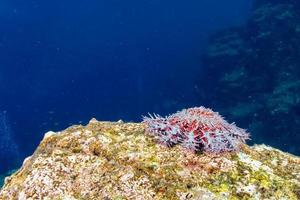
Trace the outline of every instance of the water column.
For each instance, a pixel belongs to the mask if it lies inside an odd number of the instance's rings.
[[[1,174],[12,168],[16,167],[16,165],[20,157],[19,155],[19,151],[15,140],[14,139],[13,133],[7,115],[7,111],[0,111],[0,174]]]

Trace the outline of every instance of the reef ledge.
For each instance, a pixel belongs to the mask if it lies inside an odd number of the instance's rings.
[[[152,137],[145,134],[145,125],[140,123],[108,122],[103,122],[92,119],[87,126],[78,125],[70,127],[62,132],[47,132],[33,155],[24,160],[23,166],[13,174],[5,179],[4,185],[0,192],[0,199],[107,199],[211,199],[300,199],[300,158],[265,145],[243,146],[240,152],[228,153],[220,155],[198,154],[187,151],[179,145],[169,148],[159,144]]]

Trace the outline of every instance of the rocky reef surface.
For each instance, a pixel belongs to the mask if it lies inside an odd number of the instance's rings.
[[[276,147],[296,154],[300,154],[300,136],[299,132],[300,120],[299,116],[300,112],[300,16],[300,5],[299,1],[293,0],[256,0],[250,17],[246,24],[239,27],[235,27],[220,31],[214,35],[211,39],[209,47],[204,57],[204,63],[203,82],[199,83],[204,91],[201,99],[206,99],[206,102],[212,102],[209,106],[218,110],[231,120],[237,122],[250,131],[255,141],[264,142]]]
[[[0,175],[0,189],[2,187],[5,179],[5,177],[9,176],[18,170],[13,169],[15,170],[10,170],[5,173],[1,174]]]
[[[87,126],[77,125],[60,132],[47,132],[33,155],[24,160],[23,166],[11,176],[5,179],[5,183],[0,192],[0,199],[145,199],[275,199],[300,199],[300,158],[265,145],[257,145],[250,147],[245,144],[239,152],[214,155],[189,152],[179,145],[171,148],[158,144],[153,137],[146,134],[144,124],[139,123],[109,122],[102,122],[92,119]]]

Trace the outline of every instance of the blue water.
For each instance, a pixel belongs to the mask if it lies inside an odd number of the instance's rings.
[[[195,85],[202,69],[201,57],[207,46],[209,36],[217,30],[242,24],[247,20],[250,12],[252,1],[248,0],[196,0],[188,1],[134,0],[130,1],[118,0],[105,1],[101,0],[84,1],[80,0],[54,0],[48,1],[26,0],[2,0],[0,6],[0,110],[5,111],[9,117],[9,130],[4,131],[2,122],[0,138],[9,138],[17,148],[20,155],[19,164],[26,156],[31,155],[46,131],[51,130],[57,131],[65,128],[72,124],[85,123],[94,116],[99,120],[111,120],[140,121],[143,114],[150,112],[155,112],[163,115],[174,112],[185,107],[197,106],[209,104],[199,98],[197,92],[201,86]],[[17,166],[8,162],[0,167],[0,173]],[[0,122],[4,119],[0,116]]]
[[[16,143],[16,141],[14,137],[16,137],[13,133],[8,116],[7,111],[0,111],[0,159],[1,167],[5,169],[17,164],[20,158],[20,152]]]

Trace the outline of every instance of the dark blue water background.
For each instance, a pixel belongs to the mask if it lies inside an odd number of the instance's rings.
[[[155,112],[164,115],[186,107],[206,105],[206,101],[202,103],[194,92],[202,86],[195,85],[201,72],[201,56],[207,44],[208,37],[217,30],[223,28],[244,23],[248,16],[252,2],[248,0],[194,0],[190,1],[158,0],[133,0],[129,1],[119,0],[91,0],[87,1],[77,0],[53,0],[49,1],[27,0],[2,0],[0,6],[0,110],[5,111],[7,123],[11,130],[5,137],[14,142],[18,147],[21,160],[33,152],[46,131],[51,130],[57,131],[65,128],[72,124],[85,123],[94,116],[99,120],[111,120],[140,121],[142,115],[148,112]],[[0,158],[0,173],[15,166],[6,159]]]

